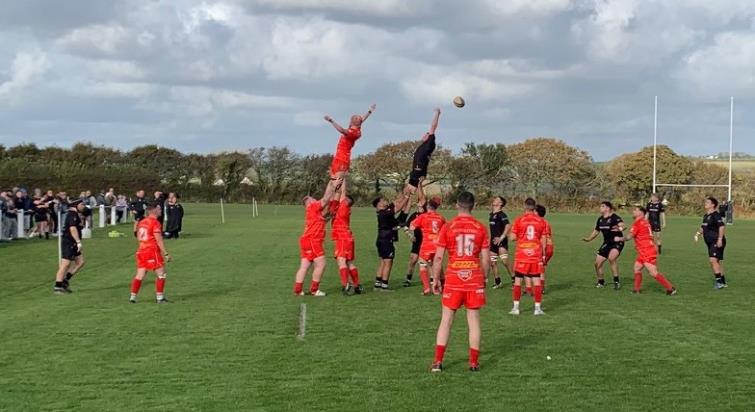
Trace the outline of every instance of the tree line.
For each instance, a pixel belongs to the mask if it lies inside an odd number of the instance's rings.
[[[98,190],[115,187],[119,193],[132,193],[139,189],[180,192],[184,201],[214,201],[249,202],[254,198],[261,202],[276,203],[297,203],[305,194],[318,194],[326,186],[332,154],[299,154],[286,147],[271,147],[213,154],[186,154],[174,149],[150,145],[135,148],[127,152],[88,143],[78,143],[69,148],[50,147],[40,148],[33,144],[23,144],[6,148],[0,144],[0,187],[9,188],[15,186],[69,191]],[[646,147],[638,152],[622,154],[608,162],[598,163],[586,152],[553,138],[534,138],[512,145],[467,143],[457,153],[439,146],[434,153],[426,183],[429,191],[439,192],[448,200],[461,190],[471,190],[481,198],[501,195],[513,199],[534,196],[555,210],[586,210],[594,208],[597,201],[607,198],[619,204],[646,202],[652,190],[652,147]],[[417,140],[386,144],[371,153],[358,156],[353,160],[349,186],[358,203],[365,205],[378,194],[391,196],[402,188],[410,172],[413,153]],[[658,181],[662,183],[689,184],[726,184],[728,176],[727,168],[677,154],[667,146],[658,146]],[[684,212],[697,211],[702,199],[709,193],[725,199],[725,189],[659,189],[675,209]],[[751,210],[755,185],[745,172],[734,175],[734,197],[739,210]]]

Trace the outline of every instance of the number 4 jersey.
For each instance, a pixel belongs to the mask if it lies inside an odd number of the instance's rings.
[[[489,248],[489,238],[486,226],[471,216],[457,216],[443,226],[438,236],[437,245],[446,249],[449,256],[444,289],[451,291],[475,291],[484,287],[484,275],[481,268],[480,257],[481,250]]]

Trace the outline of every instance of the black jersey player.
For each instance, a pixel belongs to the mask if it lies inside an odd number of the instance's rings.
[[[695,235],[695,241],[698,241],[701,234],[708,249],[709,262],[713,273],[715,277],[714,289],[721,289],[727,287],[726,279],[724,273],[722,262],[724,259],[724,251],[726,247],[725,224],[724,220],[718,210],[718,200],[712,197],[707,197],[704,204],[705,210],[705,214],[700,228]]]
[[[649,202],[646,207],[647,212],[646,217],[650,224],[652,230],[655,243],[658,249],[658,253],[662,255],[662,229],[664,229],[666,225],[665,208],[664,204],[662,203],[658,194],[653,193]]]
[[[502,287],[501,279],[497,263],[501,262],[513,282],[514,278],[511,271],[508,249],[508,235],[511,229],[511,224],[508,217],[503,209],[506,205],[506,199],[500,196],[496,196],[492,201],[491,210],[489,217],[490,241],[490,253],[491,263],[490,268],[494,278],[494,290]]]
[[[600,212],[601,214],[597,220],[596,225],[591,235],[582,240],[589,243],[601,234],[603,235],[603,243],[597,252],[595,263],[594,263],[597,279],[596,288],[603,288],[605,285],[603,267],[606,261],[609,262],[613,275],[614,289],[617,290],[621,287],[619,274],[618,259],[624,247],[624,242],[619,242],[615,241],[615,237],[621,237],[625,227],[623,220],[616,214],[612,203],[608,201],[603,201],[600,206]]]

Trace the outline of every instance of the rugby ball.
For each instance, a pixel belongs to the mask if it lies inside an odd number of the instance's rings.
[[[460,96],[458,96],[453,99],[453,103],[456,107],[461,108],[465,106],[465,100]]]

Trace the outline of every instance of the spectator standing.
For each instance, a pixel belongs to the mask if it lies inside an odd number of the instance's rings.
[[[179,203],[179,196],[175,193],[169,193],[165,206],[166,222],[163,230],[165,239],[166,238],[178,239],[182,228],[182,221],[184,214],[183,206]]]

